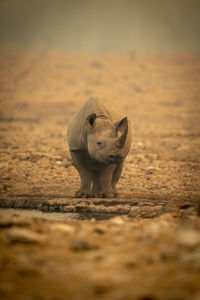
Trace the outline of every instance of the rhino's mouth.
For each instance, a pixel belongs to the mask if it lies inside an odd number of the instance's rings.
[[[111,155],[113,154],[109,155],[106,159],[106,161],[108,164],[112,164],[119,163],[121,161],[122,157],[123,156],[117,155]]]
[[[122,159],[122,157],[120,156],[114,156],[110,155],[110,156],[103,159],[99,160],[93,158],[92,161],[91,167],[95,169],[97,168],[98,169],[99,167],[102,168],[102,163],[103,165],[118,164]]]

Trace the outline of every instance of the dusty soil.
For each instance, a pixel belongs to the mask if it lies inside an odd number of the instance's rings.
[[[101,221],[82,221],[56,222],[19,216],[2,218],[1,231],[1,291],[3,298],[64,299],[69,295],[73,299],[191,299],[199,296],[199,240],[196,235],[199,230],[199,221],[198,217],[200,196],[199,184],[200,172],[200,130],[199,126],[200,112],[200,56],[193,54],[139,54],[134,52],[97,54],[75,54],[57,53],[50,51],[30,51],[5,47],[0,49],[0,105],[1,109],[0,122],[0,190],[0,207],[36,208],[45,211],[57,211],[83,213],[90,217],[100,214],[104,218],[121,214],[130,216]],[[73,114],[91,95],[100,95],[130,118],[133,129],[133,144],[118,185],[119,199],[75,199],[74,194],[79,186],[79,176],[71,164],[66,141],[67,124]],[[194,254],[194,261],[190,253]]]
[[[168,213],[154,219],[116,217],[105,221],[87,220],[79,221],[49,221],[38,218],[32,219],[16,213],[13,217],[3,216],[0,221],[0,272],[1,276],[0,291],[1,299],[125,299],[152,299],[193,299],[198,300],[200,295],[200,219],[196,217],[190,217],[186,220],[175,219]]]

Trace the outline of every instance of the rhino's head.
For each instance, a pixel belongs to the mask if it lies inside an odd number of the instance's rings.
[[[96,116],[96,114],[91,114],[93,115],[88,116],[86,120],[86,125],[88,129],[88,136],[87,145],[88,151],[91,157],[96,160],[106,164],[118,163],[122,159],[123,155],[123,148],[126,140],[128,129],[128,121],[126,117],[115,123],[113,123],[109,120],[103,116]]]

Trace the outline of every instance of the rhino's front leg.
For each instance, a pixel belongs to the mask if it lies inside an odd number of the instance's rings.
[[[101,187],[100,186],[100,173],[101,172],[97,171],[92,170],[92,193],[93,197],[99,197]]]
[[[120,177],[122,172],[123,162],[122,160],[117,166],[114,171],[113,173],[112,182],[112,186],[115,193],[115,197],[118,197],[118,194],[116,189],[116,185],[119,180]]]
[[[81,181],[81,185],[79,190],[76,191],[75,196],[75,197],[80,198],[84,198],[91,197],[90,187],[91,185],[91,173],[86,162],[84,152],[82,151],[72,151],[71,154],[73,164],[76,168],[79,173]]]
[[[112,181],[113,173],[116,167],[116,165],[112,164],[107,166],[100,172],[99,177],[100,188],[100,192],[99,196],[103,198],[111,198],[116,197],[116,191],[113,190],[112,185]]]

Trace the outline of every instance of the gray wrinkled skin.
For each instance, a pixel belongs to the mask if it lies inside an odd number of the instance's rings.
[[[116,185],[121,175],[123,163],[130,149],[131,143],[131,127],[130,123],[126,117],[122,117],[106,105],[99,98],[90,98],[83,106],[73,117],[68,128],[68,142],[73,164],[79,173],[81,180],[81,185],[79,190],[75,192],[75,197],[81,198],[84,197],[117,197]]]

